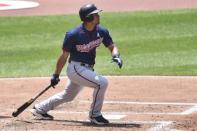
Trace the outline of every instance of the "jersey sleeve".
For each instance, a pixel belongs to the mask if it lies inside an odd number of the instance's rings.
[[[72,46],[74,42],[74,35],[72,33],[68,32],[67,32],[64,38],[62,49],[68,52],[70,52],[72,48]]]
[[[103,33],[104,35],[103,40],[103,44],[107,47],[112,44],[113,44],[113,41],[110,35],[108,30],[107,29],[103,29]]]

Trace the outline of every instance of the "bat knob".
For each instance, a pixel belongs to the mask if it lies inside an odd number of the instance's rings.
[[[16,111],[12,113],[12,116],[15,117],[17,116],[17,112]]]

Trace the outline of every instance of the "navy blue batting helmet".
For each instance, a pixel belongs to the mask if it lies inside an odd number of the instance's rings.
[[[82,21],[87,22],[89,22],[93,20],[93,14],[95,14],[100,12],[103,10],[97,9],[97,7],[93,4],[87,4],[83,6],[82,6],[79,11],[79,15]]]

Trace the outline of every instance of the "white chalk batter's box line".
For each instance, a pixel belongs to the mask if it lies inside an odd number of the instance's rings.
[[[106,101],[103,103],[108,104],[123,104],[142,105],[172,105],[177,106],[181,105],[186,106],[192,106],[186,110],[182,112],[134,112],[130,111],[124,112],[126,111],[122,112],[118,111],[119,112],[103,112],[103,114],[109,116],[109,118],[116,119],[120,119],[126,117],[128,115],[187,115],[191,114],[196,111],[197,111],[197,103],[171,103],[163,102],[159,103],[153,102],[137,102],[121,101]],[[56,114],[87,114],[90,112],[84,111],[66,111],[58,110],[54,110],[49,112]],[[90,102],[92,101],[82,100],[79,102],[86,103],[92,103]]]
[[[187,115],[191,114],[196,111],[197,111],[197,103],[179,103],[171,102],[173,103],[167,102],[139,102],[123,101],[105,101],[104,104],[125,104],[140,105],[168,105],[181,106],[179,105],[186,106],[191,106],[190,108],[182,112],[170,113],[150,112],[122,112],[122,114],[141,114],[146,115],[144,114],[149,115]],[[91,103],[91,101],[86,100],[82,100],[79,102],[87,103]],[[120,112],[116,112],[116,114],[120,113],[121,114]]]
[[[171,102],[139,102],[125,101],[104,101],[105,104],[126,104],[141,105],[169,105],[182,106],[180,105],[187,106],[192,106],[197,105],[197,103],[185,103]],[[87,103],[91,103],[91,101],[85,100],[80,100],[80,102]]]
[[[175,113],[167,113],[153,112],[101,112],[105,115],[187,115],[191,114],[191,113],[187,111],[188,112],[183,111],[185,112]],[[51,113],[60,114],[87,114],[90,112],[76,111],[50,111]],[[192,112],[194,112],[193,110]]]

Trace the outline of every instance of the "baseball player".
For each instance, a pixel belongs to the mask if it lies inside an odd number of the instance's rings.
[[[117,48],[113,42],[111,37],[107,29],[99,25],[100,18],[98,13],[102,11],[98,9],[94,4],[88,4],[81,7],[79,11],[79,15],[83,23],[67,32],[65,36],[62,48],[62,53],[57,61],[56,68],[54,73],[51,79],[51,85],[53,86],[57,85],[60,80],[59,77],[60,73],[68,58],[69,58],[68,63],[67,70],[68,82],[65,90],[45,100],[40,103],[35,105],[31,111],[34,116],[40,119],[53,119],[53,116],[49,115],[47,112],[53,109],[59,105],[63,103],[72,101],[77,95],[84,86],[90,87],[94,88],[93,96],[93,100],[89,114],[89,118],[91,122],[95,124],[100,125],[108,124],[110,122],[106,119],[105,119],[101,113],[101,110],[103,105],[104,97],[108,84],[108,82],[106,78],[97,74],[93,69],[95,62],[96,52],[96,48],[102,43],[108,48],[112,55],[112,60],[118,64],[119,68],[123,67],[122,66],[122,62]]]

